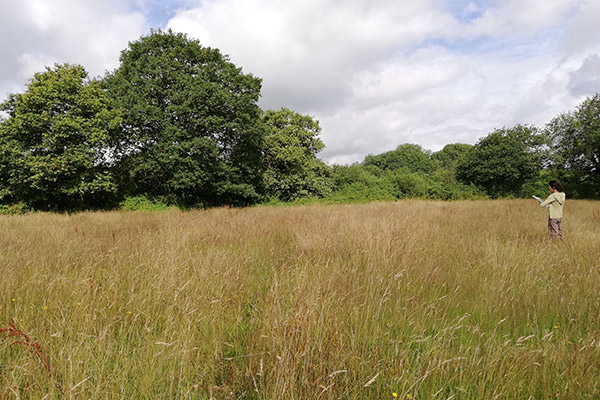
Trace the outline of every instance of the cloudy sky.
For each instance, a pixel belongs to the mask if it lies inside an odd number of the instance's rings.
[[[151,28],[184,32],[207,46],[220,48],[232,62],[263,80],[261,107],[266,110],[286,107],[319,120],[326,149],[319,155],[328,162],[341,164],[362,161],[365,155],[391,150],[403,143],[415,143],[435,152],[450,143],[474,143],[494,129],[521,123],[543,126],[555,115],[571,110],[583,99],[600,91],[600,0],[161,0],[0,0],[0,100],[6,99],[8,93],[21,92],[33,74],[57,62],[79,63],[94,77],[117,67],[119,54],[129,42],[149,33]]]

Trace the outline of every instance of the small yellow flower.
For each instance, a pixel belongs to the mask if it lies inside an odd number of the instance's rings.
[[[11,301],[14,302],[17,300],[14,298],[12,298]]]
[[[133,313],[130,311],[129,311],[126,313],[130,315]]]
[[[398,395],[398,394],[394,392],[393,394],[392,392],[392,396],[394,397],[397,397]]]
[[[79,302],[78,301],[77,306],[81,306],[81,303]]]
[[[409,399],[413,399],[413,396],[411,394],[407,394],[406,398],[407,396],[407,399],[411,400]]]
[[[43,309],[46,310],[48,309],[48,306],[44,306]]]
[[[554,329],[558,329],[559,327],[560,326],[556,325],[555,324]]]

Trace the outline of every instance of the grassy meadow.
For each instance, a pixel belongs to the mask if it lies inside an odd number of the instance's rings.
[[[534,199],[454,202],[408,201],[354,205],[330,205],[149,212],[92,212],[68,215],[42,213],[0,217],[0,399],[557,399],[599,399],[600,391],[600,202],[566,201],[563,225],[567,240],[555,243],[547,238],[547,213]]]

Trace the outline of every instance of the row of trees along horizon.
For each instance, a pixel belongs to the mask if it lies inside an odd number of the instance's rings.
[[[574,110],[555,117],[543,128],[525,125],[497,129],[474,144],[449,144],[437,152],[430,152],[415,144],[402,144],[392,151],[368,156],[359,164],[329,166],[316,156],[325,146],[318,136],[321,130],[316,120],[288,109],[262,111],[258,105],[262,80],[244,72],[217,49],[204,47],[197,41],[170,31],[154,31],[129,45],[121,54],[119,67],[100,78],[90,79],[83,66],[62,64],[35,74],[23,94],[12,94],[0,105],[4,114],[0,126],[0,207],[5,213],[32,209],[62,211],[93,209],[135,208],[137,204],[176,205],[183,207],[239,206],[270,202],[299,202],[317,199],[326,202],[345,202],[421,198],[452,200],[458,199],[545,196],[549,179],[561,180],[570,198],[598,198],[600,194],[600,94],[589,97]]]

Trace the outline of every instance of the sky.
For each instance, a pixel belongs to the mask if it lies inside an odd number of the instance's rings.
[[[82,64],[93,78],[118,67],[120,53],[131,42],[160,28],[184,33],[208,47],[217,47],[237,66],[263,80],[260,105],[265,110],[285,107],[318,120],[322,129],[320,136],[326,147],[318,156],[330,164],[348,164],[362,161],[367,154],[379,154],[405,143],[417,144],[430,151],[438,151],[451,142],[473,144],[494,130],[523,123],[542,127],[554,117],[575,108],[584,99],[600,91],[600,0],[147,0],[0,0],[0,83],[0,102],[11,93],[22,93],[33,74],[57,63]]]

